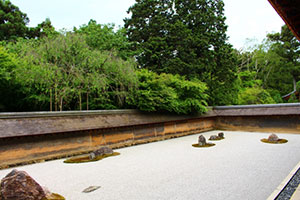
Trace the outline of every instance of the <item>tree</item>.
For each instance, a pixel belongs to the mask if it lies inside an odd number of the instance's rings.
[[[262,81],[259,79],[254,78],[257,76],[257,72],[253,71],[246,70],[239,73],[239,79],[238,77],[240,89],[239,87],[238,99],[237,104],[243,105],[252,104],[271,104],[276,103],[275,101],[268,91],[264,89],[261,85],[262,85]],[[279,102],[278,97],[276,91],[271,91],[272,93],[277,99]],[[281,99],[280,94],[279,97]]]
[[[20,11],[18,7],[14,5],[8,0],[0,0],[0,41],[17,41],[18,38],[24,38],[28,39],[33,38],[38,38],[46,36],[56,35],[58,34],[52,24],[49,18],[46,18],[43,22],[39,24],[35,27],[27,27],[28,22],[29,24],[29,19],[26,14]]]
[[[18,7],[14,5],[8,0],[0,0],[0,40],[7,40],[12,41],[10,40],[15,40],[19,37],[25,37],[29,29],[25,26],[29,23],[29,19],[26,14],[20,11]]]
[[[50,19],[48,18],[46,18],[43,22],[37,25],[37,27],[32,27],[28,28],[27,37],[28,38],[33,38],[50,37],[55,36],[59,34],[55,29],[52,24]]]
[[[209,98],[209,105],[231,104],[237,94],[234,83],[236,78],[236,62],[231,45],[226,43],[227,39],[226,33],[227,27],[225,24],[224,9],[224,5],[223,1],[206,0],[139,0],[133,6],[129,8],[128,13],[132,14],[131,18],[125,19],[125,26],[129,40],[134,43],[132,48],[137,52],[136,57],[140,66],[154,71],[158,73],[168,73],[184,75],[190,80],[196,78],[206,83],[208,87]]]
[[[189,81],[185,80],[182,76],[162,73],[159,75],[153,72],[151,72],[145,69],[143,69],[136,72],[139,80],[139,86],[135,93],[131,99],[131,104],[135,106],[139,109],[143,111],[154,112],[168,112],[180,114],[203,113],[207,110],[206,108],[207,104],[206,101],[208,96],[205,92],[207,88],[205,84],[197,80]]]
[[[26,101],[32,105],[37,105],[32,109],[39,110],[53,110],[96,109],[102,109],[125,108],[127,105],[126,98],[136,85],[136,80],[134,70],[134,63],[132,59],[123,60],[117,56],[115,52],[111,51],[101,51],[89,48],[83,35],[69,32],[64,35],[62,34],[51,37],[45,37],[38,40],[34,39],[19,39],[17,43],[10,43],[6,46],[10,51],[16,53],[22,61],[22,65],[15,69],[15,82],[22,86],[22,90],[26,95]]]
[[[77,33],[84,35],[86,42],[89,46],[90,48],[102,51],[113,51],[117,52],[120,57],[126,60],[132,57],[133,53],[130,49],[131,44],[128,40],[126,36],[126,33],[124,28],[122,28],[116,31],[114,31],[115,27],[114,24],[107,24],[103,25],[99,24],[94,20],[90,20],[88,24],[86,25],[82,25],[79,29],[75,28],[74,27],[74,32]]]
[[[238,99],[240,105],[259,104],[272,104],[276,103],[274,100],[267,91],[261,88],[256,86],[257,87],[246,88],[242,90],[239,94]]]
[[[282,33],[269,34],[267,39],[260,44],[253,47],[251,52],[239,52],[236,54],[238,58],[239,62],[239,75],[245,87],[254,87],[244,83],[250,82],[255,83],[259,82],[259,87],[268,91],[274,100],[278,103],[283,101],[281,97],[282,96],[291,92],[291,91],[295,91],[295,84],[298,79],[299,81],[299,56],[297,52],[299,52],[299,42],[295,41],[295,38],[287,28],[288,27],[282,26]],[[253,76],[248,76],[251,80],[244,80],[243,77],[248,74],[253,74]]]
[[[0,91],[1,95],[0,102],[0,111],[7,111],[12,110],[16,107],[18,107],[15,105],[19,103],[15,101],[16,94],[16,89],[18,88],[16,84],[12,81],[13,77],[13,72],[17,66],[17,64],[16,60],[13,55],[8,53],[1,45],[0,48]]]
[[[283,75],[283,74],[286,76],[285,81],[287,81],[290,85],[290,91],[284,91],[288,93],[292,90],[296,91],[296,82],[300,80],[300,43],[288,28],[285,24],[281,29],[281,33],[268,34],[267,37],[270,42],[271,42],[270,51],[275,52],[276,56],[280,58],[281,62],[280,68],[277,72],[279,77]],[[279,79],[277,79],[278,83]]]

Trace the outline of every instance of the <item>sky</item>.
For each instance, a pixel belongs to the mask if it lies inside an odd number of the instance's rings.
[[[52,23],[57,30],[63,29],[72,30],[74,26],[78,27],[89,22],[90,19],[94,19],[101,24],[113,23],[117,26],[123,26],[123,19],[128,16],[126,10],[135,3],[135,0],[53,0],[10,0],[13,4],[19,7],[22,12],[26,13],[30,20],[29,26],[33,27],[45,20],[46,18],[50,18]],[[256,43],[260,43],[265,38],[267,33],[280,32],[281,26],[285,24],[283,21],[269,3],[268,0],[224,0],[225,8],[226,23],[228,27],[227,35],[229,36],[229,42],[237,49],[244,49]]]

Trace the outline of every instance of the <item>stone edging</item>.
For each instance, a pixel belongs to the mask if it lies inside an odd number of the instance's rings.
[[[293,195],[292,194],[291,200],[299,200],[300,198],[300,185],[299,185]]]
[[[300,161],[291,171],[289,174],[281,183],[274,191],[267,199],[268,200],[272,200],[276,199],[276,198],[285,187],[297,171],[300,167]]]

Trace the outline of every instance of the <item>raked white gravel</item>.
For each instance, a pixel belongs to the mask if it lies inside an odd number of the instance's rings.
[[[221,131],[211,131],[174,139],[114,150],[122,154],[115,157],[110,157],[97,162],[78,164],[64,164],[63,159],[19,167],[15,167],[19,170],[25,170],[40,184],[47,187],[50,191],[61,194],[68,200],[153,200],[197,200],[265,200],[276,188],[300,160],[300,135],[292,134],[276,134],[281,138],[289,139],[288,143],[275,145],[262,143],[260,139],[268,137],[268,133],[239,132],[225,131],[225,140],[215,141],[216,146],[208,148],[195,148],[191,145],[197,142],[198,136],[202,134],[208,139],[210,135],[215,134]],[[101,188],[90,193],[81,193],[88,186],[101,186]],[[0,170],[1,179],[13,169]]]

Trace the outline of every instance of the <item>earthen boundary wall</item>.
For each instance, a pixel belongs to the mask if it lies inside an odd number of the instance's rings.
[[[203,115],[185,115],[149,114],[133,110],[91,111],[41,112],[19,113],[0,113],[0,168],[26,163],[36,162],[86,153],[95,149],[102,145],[108,145],[115,148],[163,140],[186,135],[195,134],[215,129],[222,130],[234,130],[267,132],[286,133],[300,133],[300,104],[277,104],[275,105],[235,106],[224,106],[209,108],[209,111]]]

